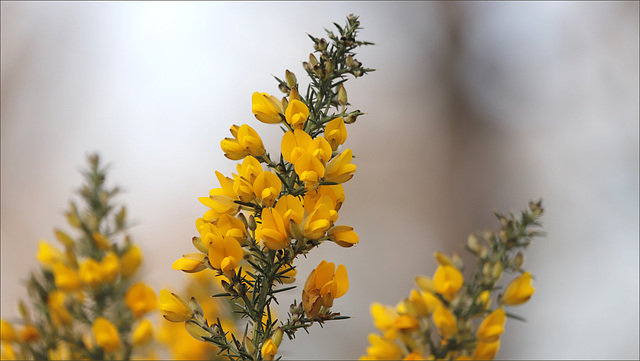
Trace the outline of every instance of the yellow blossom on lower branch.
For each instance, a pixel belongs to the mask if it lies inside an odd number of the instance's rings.
[[[493,359],[498,352],[507,317],[519,318],[505,312],[503,307],[518,305],[528,300],[534,292],[529,272],[522,270],[523,256],[521,252],[539,232],[530,228],[539,226],[537,219],[543,214],[540,202],[531,202],[528,210],[522,211],[520,218],[512,214],[508,217],[495,213],[502,227],[497,231],[487,231],[468,237],[467,248],[477,259],[477,269],[465,280],[461,272],[464,263],[457,254],[451,256],[438,252],[434,255],[438,264],[433,279],[423,276],[416,277],[417,289],[412,289],[409,297],[400,302],[396,308],[376,303],[372,304],[371,311],[374,325],[383,336],[370,336],[371,347],[367,349],[368,354],[362,358],[377,359],[387,358],[422,359],[450,359],[454,360]],[[522,274],[508,284],[501,295],[500,277],[509,272]],[[492,301],[497,296],[499,307],[489,312]]]
[[[336,268],[334,263],[330,263],[323,260],[309,275],[303,289],[302,300],[305,312],[309,318],[315,317],[319,312],[321,307],[330,308],[333,304],[333,300],[342,296],[347,292],[349,285],[346,268],[341,264]]]

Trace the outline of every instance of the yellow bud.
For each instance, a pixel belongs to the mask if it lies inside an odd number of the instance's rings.
[[[500,336],[504,331],[504,326],[506,319],[506,314],[502,308],[498,308],[489,314],[480,324],[476,332],[476,336],[480,342],[494,342],[498,340]]]
[[[105,352],[110,353],[115,351],[120,348],[120,339],[119,334],[117,329],[110,321],[103,317],[97,317],[94,322],[92,326],[92,331],[97,345],[101,347]]]
[[[476,236],[472,234],[468,237],[467,241],[467,245],[469,250],[476,254],[480,251],[480,244]]]
[[[443,254],[439,252],[435,252],[434,255],[434,257],[439,264],[443,266],[453,266],[453,264],[450,258],[444,254]]]
[[[338,88],[338,101],[340,105],[344,106],[346,105],[348,101],[347,94],[346,90],[343,84],[340,84]]]
[[[417,276],[415,280],[416,285],[423,291],[431,293],[437,293],[436,289],[433,282],[431,278],[424,276]]]
[[[273,360],[276,354],[277,354],[278,348],[274,341],[270,338],[263,345],[261,349],[261,352],[263,359],[268,360]]]
[[[523,303],[527,301],[533,294],[535,290],[531,283],[532,277],[529,272],[524,272],[522,275],[512,281],[506,288],[502,298],[502,302],[506,305],[518,305]]]
[[[150,342],[153,338],[153,327],[150,321],[145,319],[141,321],[139,325],[135,328],[132,334],[132,343],[134,346],[138,346],[146,344]]]
[[[57,229],[54,231],[56,239],[66,247],[72,247],[74,243],[73,239],[65,233]]]
[[[501,275],[503,270],[503,266],[501,262],[498,262],[493,265],[491,274],[494,279],[499,279]]]
[[[138,269],[142,261],[142,254],[140,249],[136,246],[131,246],[124,254],[120,262],[121,271],[122,277],[128,277],[134,274]]]

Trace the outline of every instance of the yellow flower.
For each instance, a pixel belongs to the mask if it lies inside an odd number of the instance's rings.
[[[129,288],[125,295],[125,303],[132,313],[135,319],[139,319],[143,315],[148,312],[155,310],[157,307],[158,301],[152,288],[143,282],[137,282]]]
[[[110,353],[115,351],[120,348],[120,337],[117,329],[110,321],[103,317],[97,317],[94,322],[92,326],[92,331],[97,345],[101,347],[105,352]]]
[[[303,226],[303,234],[305,238],[312,239],[319,239],[323,237],[325,233],[332,225],[332,210],[325,204],[319,204],[314,210],[306,219]]]
[[[262,222],[259,233],[259,238],[263,240],[265,246],[270,249],[275,250],[283,249],[289,246],[290,240],[282,217],[276,208],[264,208],[262,211]]]
[[[352,153],[351,149],[347,149],[339,155],[335,157],[328,162],[326,166],[326,173],[325,180],[330,182],[343,183],[349,180],[353,177],[353,174],[356,170],[356,165],[352,164],[351,165]]]
[[[36,256],[39,262],[46,266],[52,266],[53,264],[63,262],[64,256],[62,252],[48,243],[44,241],[40,241],[38,247],[38,252]]]
[[[61,263],[58,263],[53,266],[54,281],[57,288],[64,291],[69,292],[77,290],[81,288],[81,282],[75,270]]]
[[[133,330],[132,335],[132,343],[134,346],[138,346],[146,344],[150,342],[153,338],[153,326],[150,321],[145,319],[141,321],[137,327]]]
[[[281,149],[282,157],[288,162],[295,165],[295,162],[302,154],[309,153],[309,147],[313,140],[309,134],[299,129],[294,130],[286,132],[283,137],[281,143]]]
[[[449,301],[452,301],[463,284],[463,276],[455,267],[447,265],[440,265],[437,269],[434,275],[433,282],[436,291]]]
[[[434,311],[432,317],[434,323],[443,337],[447,338],[453,335],[457,332],[457,323],[454,315],[444,306],[440,305]]]
[[[118,275],[120,270],[120,266],[119,259],[114,252],[108,252],[102,259],[100,263],[100,271],[102,275],[103,282],[110,283],[114,281]]]
[[[533,294],[535,290],[531,283],[532,277],[529,272],[525,272],[510,283],[505,290],[504,294],[502,298],[502,302],[506,305],[519,305],[527,301]]]
[[[238,218],[227,215],[222,215],[216,223],[218,230],[222,236],[227,236],[235,238],[239,243],[245,240],[246,234],[246,227],[242,221]]]
[[[206,255],[202,253],[191,253],[183,255],[183,257],[177,260],[171,265],[174,270],[180,270],[187,273],[194,273],[202,271],[206,268],[204,261]]]
[[[504,332],[504,326],[506,319],[506,314],[502,308],[498,308],[490,313],[480,324],[476,332],[476,336],[480,342],[488,343],[497,341],[502,333]]]
[[[164,318],[171,322],[184,322],[192,318],[193,312],[189,305],[177,295],[165,289],[162,289],[159,294],[160,310]]]
[[[95,287],[102,282],[102,275],[99,263],[93,258],[88,258],[79,265],[79,276],[83,283],[88,285],[91,287]]]
[[[347,130],[343,118],[339,117],[334,119],[327,123],[324,132],[324,138],[326,138],[330,145],[332,150],[335,151],[337,150],[338,146],[344,144],[347,138]]]
[[[0,321],[0,339],[2,342],[6,342],[11,343],[16,341],[17,337],[14,329],[11,323],[2,319]]]
[[[308,107],[301,101],[296,99],[292,99],[289,103],[285,112],[285,117],[287,121],[293,129],[301,129],[303,128],[309,114]]]
[[[311,190],[316,189],[320,180],[325,176],[325,168],[321,162],[316,158],[308,153],[304,153],[297,159],[294,165],[294,170],[302,182],[304,182],[307,190]]]
[[[268,360],[273,360],[276,354],[277,354],[278,348],[273,340],[271,338],[264,342],[264,343],[261,349],[261,352],[263,359]]]
[[[282,217],[284,226],[287,231],[287,236],[292,237],[291,226],[292,228],[291,221],[297,225],[301,225],[303,221],[304,217],[304,211],[303,204],[299,198],[289,194],[278,199],[274,207],[274,208]]]
[[[337,216],[337,211],[339,210],[345,199],[343,186],[340,184],[335,185],[326,185],[320,186],[315,190],[307,191],[304,197],[304,209],[309,215],[315,209],[318,203],[324,203],[328,205],[331,210],[335,210]]]
[[[351,247],[359,242],[359,238],[356,232],[354,232],[352,227],[346,226],[335,226],[330,229],[327,233],[331,240],[337,244],[343,247]]]
[[[402,356],[402,350],[398,344],[392,340],[385,338],[375,334],[369,334],[368,339],[371,346],[367,348],[367,354],[363,359],[370,358],[376,360],[400,360]]]
[[[204,213],[203,218],[208,221],[216,220],[223,214],[235,215],[239,209],[239,205],[233,202],[238,199],[236,194],[233,189],[233,180],[226,177],[216,170],[215,174],[220,183],[221,188],[215,188],[210,190],[209,197],[200,197],[199,201],[203,204],[211,209]]]
[[[329,263],[323,260],[310,274],[304,286],[302,297],[303,306],[308,317],[312,318],[316,316],[320,310],[321,306],[329,309],[333,304],[333,300],[340,297],[346,293],[349,287],[348,277],[346,269],[343,265],[339,265],[336,270],[334,262]]]
[[[439,299],[436,296],[429,292],[420,291],[413,289],[410,294],[409,301],[417,315],[423,317],[429,317],[433,312],[441,303]]]
[[[248,156],[244,158],[242,163],[237,165],[238,174],[233,174],[234,179],[233,184],[233,190],[240,199],[242,201],[246,203],[251,202],[256,196],[253,190],[253,184],[258,175],[263,174],[262,164],[254,157]]]
[[[123,277],[128,277],[134,274],[138,269],[141,264],[142,260],[142,254],[140,248],[137,246],[133,245],[124,253],[122,257],[120,262],[121,268],[121,273]]]
[[[396,318],[399,316],[397,312],[394,308],[378,303],[373,303],[370,308],[370,311],[375,327],[385,333],[393,328],[393,324]]]
[[[47,305],[49,309],[53,323],[58,327],[71,324],[73,320],[71,315],[65,306],[65,300],[66,296],[65,293],[56,290],[49,293],[47,300]]]
[[[228,159],[235,160],[239,160],[249,155],[256,157],[260,157],[266,153],[263,143],[259,135],[253,128],[246,124],[244,124],[239,127],[237,125],[233,125],[230,130],[234,138],[224,138],[220,144],[223,151]]]
[[[253,184],[253,191],[256,197],[262,200],[262,204],[267,207],[271,207],[274,203],[280,192],[282,187],[282,183],[280,179],[277,175],[270,171],[265,171],[257,176]]]
[[[222,270],[225,273],[233,272],[238,266],[243,257],[243,253],[242,248],[236,239],[229,236],[217,237],[213,239],[213,241],[209,247],[209,261],[214,268]]]
[[[253,92],[252,97],[252,112],[259,121],[266,123],[280,123],[282,120],[281,115],[283,112],[283,108],[281,102],[274,97],[266,93]]]
[[[473,359],[478,360],[493,360],[498,352],[500,344],[500,341],[496,341],[488,343],[482,342],[478,342],[473,354]]]
[[[30,324],[28,324],[20,331],[19,336],[19,338],[21,342],[29,343],[38,340],[40,337],[40,333],[37,328]]]

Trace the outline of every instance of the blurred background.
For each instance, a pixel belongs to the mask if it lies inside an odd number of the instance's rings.
[[[360,236],[361,244],[348,250],[328,243],[298,262],[299,286],[322,258],[347,266],[351,289],[333,308],[355,319],[313,327],[310,336],[300,332],[295,342],[284,342],[279,352],[287,359],[355,359],[366,352],[367,334],[374,331],[368,308],[373,301],[394,305],[409,294],[416,274],[432,275],[436,267],[433,251],[461,252],[468,233],[498,226],[492,210],[519,212],[532,199],[544,198],[546,238],[536,239],[526,255],[525,267],[535,275],[536,296],[515,311],[529,321],[508,320],[499,359],[638,358],[638,173],[639,75],[638,2],[1,2],[1,316],[17,316],[17,300],[27,296],[22,283],[35,266],[38,239],[53,240],[54,226],[70,232],[63,213],[81,182],[86,155],[96,150],[111,167],[109,184],[122,186],[127,192],[118,198],[137,225],[129,232],[146,254],[143,277],[156,288],[179,287],[184,275],[171,269],[171,262],[193,249],[190,240],[197,233],[194,222],[207,209],[196,200],[218,185],[214,170],[230,175],[236,164],[225,158],[218,144],[232,124],[250,123],[261,135],[270,154],[279,154],[280,129],[256,121],[251,112],[251,95],[255,90],[281,96],[271,75],[282,77],[288,68],[306,85],[302,66],[313,46],[305,33],[318,36],[351,13],[358,15],[364,28],[359,37],[378,44],[361,50],[356,59],[379,71],[345,84],[353,107],[368,113],[350,127],[346,146],[354,150],[358,172],[345,186],[347,199],[339,215],[342,223],[352,225]],[[283,297],[283,311],[293,297],[300,298],[296,290]]]

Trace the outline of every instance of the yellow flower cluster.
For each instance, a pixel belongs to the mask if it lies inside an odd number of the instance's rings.
[[[340,37],[328,32],[333,45],[327,46],[326,40],[311,37],[320,61],[311,53],[312,65],[305,62],[303,66],[312,80],[305,97],[299,93],[296,76],[287,69],[284,81],[276,78],[285,96],[281,100],[265,92],[254,92],[251,97],[252,113],[259,122],[281,126],[284,132],[279,145],[279,157],[271,158],[258,132],[248,124],[230,126],[231,136],[221,140],[220,146],[226,158],[237,161],[236,171],[229,176],[215,171],[219,186],[210,190],[208,196],[198,199],[208,209],[195,223],[198,234],[192,241],[197,252],[185,254],[173,263],[173,269],[191,273],[213,270],[221,277],[224,291],[217,296],[231,298],[237,307],[235,311],[247,318],[251,327],[242,343],[228,343],[222,323],[211,324],[203,317],[197,300],[192,298],[187,302],[174,293],[162,289],[160,295],[160,309],[166,320],[177,323],[185,322],[188,330],[195,338],[213,343],[232,358],[247,359],[274,359],[284,333],[291,337],[297,328],[308,328],[312,323],[344,318],[330,311],[335,299],[344,295],[350,287],[345,266],[323,261],[309,274],[302,293],[302,302],[292,304],[293,314],[288,322],[277,326],[269,310],[270,302],[276,300],[275,293],[295,288],[291,286],[275,290],[278,285],[292,283],[296,274],[294,260],[327,240],[347,249],[360,242],[358,235],[351,226],[338,224],[338,213],[346,199],[342,184],[352,179],[356,170],[351,149],[341,149],[347,139],[346,123],[353,123],[360,112],[347,112],[347,95],[344,86],[346,73],[358,76],[370,71],[353,59],[352,49],[369,43],[354,41],[359,24],[356,16],[350,16],[346,27],[339,27]]]
[[[111,197],[118,193],[118,189],[104,189],[105,171],[100,168],[98,155],[89,156],[90,169],[85,174],[88,183],[79,191],[87,205],[87,211],[80,213],[73,202],[67,214],[68,222],[79,231],[79,236],[73,237],[60,230],[55,230],[55,237],[63,245],[61,249],[46,241],[40,241],[36,257],[40,263],[39,273],[33,273],[28,283],[28,291],[32,296],[33,315],[24,303],[20,304],[22,330],[16,333],[11,323],[2,319],[2,342],[3,356],[30,359],[82,359],[127,358],[131,355],[150,356],[141,348],[152,340],[153,328],[150,321],[142,318],[157,309],[157,298],[153,288],[141,281],[133,283],[133,278],[142,263],[142,254],[139,247],[131,243],[129,237],[123,234],[126,228],[126,212],[124,206],[112,217]],[[118,242],[118,238],[124,238],[124,242]]]
[[[360,359],[385,360],[422,360],[427,359],[480,360],[494,359],[498,351],[507,316],[505,307],[519,305],[527,301],[534,293],[531,273],[521,270],[523,259],[522,252],[511,258],[512,250],[526,247],[531,237],[539,234],[535,231],[528,231],[527,226],[538,225],[535,219],[543,213],[540,203],[531,203],[531,211],[524,211],[521,220],[507,218],[497,213],[503,227],[498,233],[486,232],[483,239],[490,247],[481,244],[475,235],[470,236],[467,248],[478,258],[479,271],[474,274],[466,282],[462,273],[462,261],[456,254],[452,257],[436,252],[435,257],[439,265],[432,277],[420,276],[416,278],[417,289],[411,290],[410,295],[394,307],[374,303],[371,307],[372,321],[381,334],[370,334],[368,352]],[[503,269],[519,273],[497,297],[498,307],[491,309],[493,294],[499,290],[497,283],[503,274]]]

